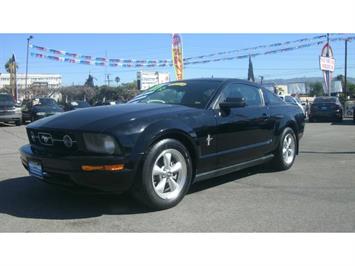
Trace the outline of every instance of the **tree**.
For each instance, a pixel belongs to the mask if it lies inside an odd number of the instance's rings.
[[[353,97],[355,97],[355,84],[353,83],[348,82],[347,86],[348,88],[348,94]]]
[[[94,78],[90,73],[89,75],[84,85],[84,86],[88,87],[92,87],[93,89],[94,85]]]
[[[117,84],[118,85],[120,81],[120,79],[117,75],[115,78],[115,81]]]
[[[18,67],[18,66],[15,60],[14,54],[11,58],[9,58],[5,65],[5,68],[8,73],[11,73],[13,68],[14,67],[17,71]]]
[[[248,75],[248,81],[252,81],[255,82],[254,74],[253,71],[253,67],[251,59],[251,56],[249,56],[249,60]]]
[[[321,82],[314,82],[309,84],[310,90],[310,96],[321,96],[325,93],[323,91],[323,86]]]
[[[109,87],[105,85],[99,87],[95,87],[96,93],[95,97],[92,100],[92,102],[111,101],[117,101],[117,100],[125,102],[129,100],[135,96],[140,92],[137,88],[136,80],[132,82],[128,83],[123,83],[120,85],[116,87]]]
[[[342,88],[345,88],[345,79],[344,75],[340,74],[341,75],[336,76],[335,80],[340,81],[341,81]]]
[[[63,101],[69,100],[67,101],[81,100],[85,100],[89,101],[93,99],[95,97],[96,93],[95,89],[91,87],[83,86],[67,86],[69,87],[64,87],[60,89],[60,93],[61,91]]]

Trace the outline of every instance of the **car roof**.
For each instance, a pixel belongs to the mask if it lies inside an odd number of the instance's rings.
[[[171,83],[178,82],[182,82],[187,81],[185,82],[192,81],[211,81],[228,82],[238,82],[248,84],[255,86],[259,86],[261,85],[254,82],[251,82],[247,80],[234,78],[195,78],[193,79],[189,79],[179,80],[168,82]]]

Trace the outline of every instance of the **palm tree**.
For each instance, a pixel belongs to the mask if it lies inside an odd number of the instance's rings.
[[[13,65],[13,63],[17,71],[18,67],[18,66],[15,60],[15,56],[14,55],[6,62],[5,67],[6,71],[9,73],[13,72],[12,71]]]

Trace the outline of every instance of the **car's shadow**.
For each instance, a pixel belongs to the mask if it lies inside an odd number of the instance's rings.
[[[347,120],[343,119],[345,120],[337,122],[332,122],[331,125],[338,125],[347,126],[351,125],[354,126],[355,124],[355,122],[351,119],[352,120],[345,119]]]
[[[307,121],[308,124],[327,124],[333,126],[354,126],[355,124],[355,122],[351,119],[352,120],[346,119],[342,120],[344,121],[333,121],[323,120],[319,120],[312,122]]]
[[[150,212],[149,209],[143,206],[128,195],[103,195],[69,192],[47,184],[33,177],[25,176],[21,177],[11,178],[0,182],[0,213],[2,213],[17,217],[39,219],[56,219],[61,220],[97,217],[104,214],[125,215]],[[240,179],[259,172],[268,171],[261,167],[255,167],[246,170],[193,184],[189,192],[189,194],[198,192],[210,188]]]

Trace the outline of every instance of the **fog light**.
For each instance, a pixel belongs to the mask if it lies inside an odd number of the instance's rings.
[[[120,171],[124,169],[124,165],[122,164],[116,164],[112,165],[82,165],[81,168],[84,171]]]

